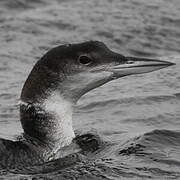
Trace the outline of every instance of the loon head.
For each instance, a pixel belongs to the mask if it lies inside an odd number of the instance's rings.
[[[20,108],[22,125],[25,133],[26,134],[41,141],[49,142],[50,140],[54,144],[56,144],[56,148],[59,148],[69,144],[74,137],[74,132],[72,128],[72,112],[73,106],[83,94],[112,80],[129,75],[145,73],[157,70],[172,65],[170,62],[144,58],[126,57],[110,50],[104,43],[96,41],[90,41],[82,43],[58,46],[45,54],[35,65],[24,85],[21,96],[22,103]]]
[[[70,101],[75,102],[84,94],[91,90],[100,86],[112,80],[125,76],[150,72],[172,65],[174,64],[170,62],[143,58],[130,57],[126,57],[120,54],[114,52],[109,49],[104,43],[96,41],[89,41],[84,43],[76,44],[71,44],[59,46],[51,50],[40,59],[34,67],[26,82],[22,92],[21,99],[25,101],[34,102],[41,100],[45,98],[53,91],[56,90],[66,99]]]

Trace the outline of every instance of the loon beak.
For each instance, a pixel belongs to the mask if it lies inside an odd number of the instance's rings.
[[[158,70],[176,64],[166,61],[151,59],[142,58],[130,57],[126,57],[126,61],[120,64],[116,64],[115,66],[111,67],[111,71],[114,73],[114,77],[117,78],[129,75],[135,74],[139,74],[146,73]]]

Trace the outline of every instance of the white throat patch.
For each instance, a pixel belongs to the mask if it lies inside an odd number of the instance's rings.
[[[44,101],[42,105],[41,105],[44,110],[49,113],[53,115],[54,119],[52,120],[55,121],[55,125],[54,129],[56,135],[57,133],[59,145],[62,147],[70,144],[75,136],[72,125],[72,119],[73,107],[73,103],[64,99],[63,96],[60,95],[59,92],[55,91],[56,92],[52,92],[50,96],[45,100]]]

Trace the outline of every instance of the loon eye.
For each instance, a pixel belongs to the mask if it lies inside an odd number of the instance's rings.
[[[92,59],[84,55],[81,55],[78,60],[80,64],[84,65],[88,65],[92,63]]]

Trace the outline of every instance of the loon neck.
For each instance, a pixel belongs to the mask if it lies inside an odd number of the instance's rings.
[[[24,133],[32,139],[36,140],[36,139],[43,144],[44,144],[51,148],[52,151],[57,151],[61,148],[70,144],[75,136],[72,125],[72,123],[73,103],[69,101],[64,99],[58,92],[54,92],[46,98],[38,102],[34,103],[22,102],[20,106],[20,109],[21,121],[24,131]]]

